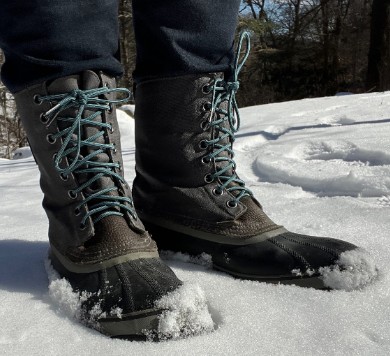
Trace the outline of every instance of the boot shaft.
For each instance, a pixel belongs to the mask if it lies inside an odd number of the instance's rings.
[[[249,47],[249,35],[245,33],[241,36],[237,49],[237,56],[231,73],[220,73],[198,74],[152,80],[140,83],[136,88],[136,109],[135,113],[136,131],[136,176],[133,186],[133,193],[136,207],[144,221],[153,222],[171,228],[174,224],[216,235],[228,235],[233,237],[244,238],[263,232],[279,228],[263,212],[260,205],[242,180],[237,176],[233,148],[235,134],[239,127],[240,119],[235,96],[239,86],[238,75],[248,55]],[[243,40],[247,40],[247,48],[242,60],[238,61]]]
[[[136,119],[135,123],[136,141],[136,169],[140,174],[151,178],[156,177],[162,182],[169,185],[183,187],[198,187],[204,185],[204,177],[211,169],[201,161],[206,151],[201,142],[212,139],[212,133],[204,129],[210,116],[209,108],[213,95],[205,90],[213,81],[217,75],[212,74],[208,75],[194,75],[147,81],[136,86]],[[191,173],[197,171],[196,175]]]
[[[91,211],[101,209],[100,215],[111,212],[123,216],[128,224],[143,232],[143,227],[132,211],[131,190],[123,178],[123,166],[121,151],[119,129],[113,104],[116,100],[115,79],[100,73],[86,71],[78,74],[39,84],[20,92],[15,95],[18,110],[29,140],[30,145],[41,174],[40,184],[44,195],[43,206],[49,218],[49,237],[51,242],[59,251],[64,251],[71,246],[81,246],[97,233],[95,223],[100,211]],[[127,209],[113,205],[105,210],[103,206],[97,207],[111,201],[122,202],[114,197],[123,197],[122,205],[126,205]],[[104,190],[109,198],[103,200],[100,192]],[[98,195],[94,200],[93,194]],[[91,210],[92,205],[96,206]]]

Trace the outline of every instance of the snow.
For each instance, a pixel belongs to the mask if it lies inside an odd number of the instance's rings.
[[[60,278],[59,274],[54,270],[49,259],[46,259],[45,264],[45,268],[48,276],[49,284],[48,288],[49,292],[49,295],[53,302],[53,305],[56,305],[58,310],[65,316],[76,319],[81,319],[81,306],[82,302],[87,296],[80,297],[80,293],[74,292],[69,282],[64,278]]]
[[[20,147],[22,148],[18,148],[14,151],[12,159],[16,159],[27,158],[32,156],[32,153],[30,147]]]
[[[136,105],[128,104],[127,105],[123,105],[118,109],[121,111],[123,111],[127,113],[130,117],[134,118],[135,106]]]
[[[214,327],[214,323],[209,312],[207,304],[207,299],[203,290],[198,284],[187,282],[176,290],[164,296],[156,302],[156,307],[165,310],[160,317],[157,333],[160,340],[179,339],[191,336],[205,334],[213,331]]]
[[[332,267],[327,266],[320,269],[325,286],[337,290],[342,290],[351,291],[356,289],[360,289],[374,282],[378,276],[379,272],[372,258],[367,253],[367,252],[361,249],[357,249],[352,251],[348,251],[341,254],[336,266]]]
[[[0,211],[0,355],[241,355],[390,355],[390,277],[388,271],[390,260],[389,234],[390,228],[390,92],[309,99],[240,109],[241,127],[235,144],[238,172],[261,202],[272,219],[295,232],[334,237],[352,242],[371,254],[371,260],[357,252],[344,254],[339,261],[346,269],[323,269],[323,275],[329,286],[338,286],[347,290],[325,291],[239,280],[211,269],[209,257],[205,255],[195,258],[180,254],[164,253],[163,258],[186,284],[195,288],[192,303],[188,297],[171,296],[171,306],[179,299],[204,323],[212,324],[204,309],[195,309],[198,302],[207,299],[207,307],[212,317],[213,331],[196,336],[160,342],[131,342],[110,339],[74,320],[75,305],[67,311],[60,307],[63,297],[68,304],[73,298],[66,295],[66,286],[60,284],[49,289],[49,281],[45,266],[47,255],[47,219],[40,205],[42,197],[38,184],[39,173],[32,157],[15,160],[0,160],[0,183],[2,198]],[[123,111],[118,111],[127,181],[134,179],[134,121]],[[172,331],[179,330],[180,313],[175,313],[165,326]],[[60,289],[65,293],[53,303],[52,297]],[[347,291],[362,283],[367,286],[351,291]]]

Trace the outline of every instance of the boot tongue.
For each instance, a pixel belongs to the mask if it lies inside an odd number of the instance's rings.
[[[48,91],[50,95],[70,93],[73,90],[78,89],[85,90],[97,88],[100,86],[100,79],[98,75],[94,72],[90,71],[85,71],[78,74],[72,75],[66,77],[53,80],[48,86]]]
[[[99,76],[95,72],[89,71],[85,71],[80,78],[80,88],[84,90],[94,89],[101,86],[101,82]],[[109,186],[113,186],[112,177],[104,176],[94,183],[91,188],[98,189],[102,189]],[[83,129],[85,137],[90,137],[98,133],[102,129],[92,125],[85,125]],[[108,163],[110,159],[107,153],[103,152],[93,157],[90,161],[94,161]],[[83,154],[86,155],[91,153],[97,149],[90,147],[86,147]],[[105,144],[104,136],[101,136],[94,141],[97,143]],[[91,115],[95,111],[87,110],[84,113],[84,117]],[[101,122],[104,119],[100,116],[93,121]],[[119,195],[115,192],[111,192],[106,195]],[[91,193],[95,192],[92,189]]]
[[[94,71],[85,71],[75,75],[67,76],[67,77],[54,80],[48,85],[48,91],[49,95],[64,94],[69,94],[75,90],[87,90],[96,89],[102,86],[100,77]],[[111,215],[104,218],[94,227],[97,229],[94,233],[102,235],[104,231],[110,231],[119,224],[128,226],[126,222],[123,218]],[[110,175],[105,175],[82,190],[86,197],[106,188],[115,186],[115,183]],[[84,140],[97,134],[103,129],[101,127],[84,123],[82,126],[82,138],[77,137],[77,132],[73,133],[72,137],[72,141],[77,142],[78,139]],[[75,118],[80,111],[81,106],[75,106],[59,112],[58,118]],[[110,162],[110,157],[105,149],[104,151],[90,158],[89,161],[104,163]],[[94,173],[75,173],[78,185],[84,184],[96,174]],[[85,157],[99,149],[98,147],[84,146],[81,149],[80,154]],[[59,130],[63,130],[71,126],[73,122],[58,119],[56,123],[58,126]],[[83,119],[87,118],[93,114],[99,109],[84,109],[82,116]],[[106,144],[104,134],[94,140],[95,143]],[[89,207],[102,202],[100,199],[92,199],[88,204]],[[104,115],[99,115],[92,120],[98,123],[104,120]],[[106,195],[119,196],[118,191],[114,190],[105,194]],[[72,159],[76,159],[75,154],[67,156]],[[115,207],[110,209],[120,211],[120,209]],[[85,164],[78,169],[87,168]],[[91,164],[88,168],[95,168]],[[104,108],[98,111],[104,111]]]
[[[51,82],[48,86],[48,92],[50,95],[63,94],[68,93],[75,89],[79,88],[78,82],[79,83],[80,76],[78,75],[73,75],[63,78],[57,79]]]
[[[48,93],[51,95],[62,94],[66,94],[70,93],[74,90],[87,90],[99,88],[101,85],[101,81],[98,75],[92,71],[85,71],[78,74],[72,75],[62,78],[54,80],[48,85]],[[92,187],[86,188],[86,192],[93,194],[96,190],[103,189],[103,187],[112,186],[112,180],[110,177],[104,176],[94,183]],[[82,138],[83,140],[96,134],[102,129],[92,125],[84,125],[82,127]],[[61,117],[76,117],[79,111],[79,107],[75,107],[64,110],[60,114]],[[103,152],[91,158],[91,161],[95,161],[107,163],[110,159],[107,153]],[[85,157],[95,151],[96,148],[85,146],[81,150],[81,155]],[[81,173],[77,175],[79,184],[83,184],[90,178],[90,174]],[[60,131],[72,125],[71,122],[58,120],[57,123]],[[93,114],[95,111],[86,109],[83,113],[83,119]],[[100,136],[94,141],[97,143],[105,143],[104,136]],[[103,117],[99,116],[94,119],[95,122],[101,122]],[[75,142],[78,139],[75,133],[72,138]],[[118,195],[115,191],[109,195]],[[69,158],[75,158],[74,156]]]
[[[84,71],[80,77],[80,89],[85,90],[92,89],[100,87],[100,79],[98,75],[94,72],[90,71]]]
[[[215,128],[214,133],[213,140],[226,134],[221,130],[223,128],[228,130],[232,130],[230,126],[229,121],[225,115],[216,114],[215,121],[225,117],[227,119],[220,124],[221,129]],[[223,161],[216,162],[216,168],[220,170],[224,169],[229,163],[227,160]],[[231,144],[229,136],[225,138],[218,141],[218,145],[223,146]],[[232,154],[225,150],[219,153],[218,157],[232,158]],[[219,107],[227,112],[228,104],[225,100]],[[232,168],[231,168],[225,172],[223,176],[231,176],[234,174]],[[233,182],[229,185],[238,185]]]
[[[85,71],[78,74],[72,75],[54,80],[48,85],[47,90],[49,95],[68,94],[75,90],[86,90],[98,88],[100,85],[100,79],[98,75],[91,71]],[[62,111],[59,113],[59,117],[76,117],[79,111],[79,108],[75,106]],[[83,135],[82,140],[93,135],[99,131],[99,128],[93,127],[89,125],[83,125]],[[64,121],[60,119],[57,122],[59,130],[64,130],[73,124],[69,121]],[[82,155],[86,156],[87,154],[91,153],[91,148],[83,148]],[[90,110],[84,110],[83,117],[87,117],[94,112]],[[101,117],[97,117],[94,121],[101,121]],[[77,141],[77,136],[73,135],[73,140]],[[102,139],[98,140],[101,144]]]

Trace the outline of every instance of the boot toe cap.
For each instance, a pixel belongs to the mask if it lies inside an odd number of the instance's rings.
[[[177,289],[182,283],[176,276],[173,271],[158,258],[142,258],[128,261],[90,273],[76,273],[65,270],[53,257],[51,261],[54,268],[69,284],[73,292],[79,300],[81,310],[74,316],[88,326],[97,329],[103,333],[113,337],[133,338],[144,337],[146,333],[155,331],[158,326],[159,317],[163,310],[156,306],[156,302],[169,293]]]
[[[222,254],[214,262],[216,267],[238,277],[276,283],[294,284],[302,286],[313,287],[321,289],[337,289],[350,290],[357,289],[373,281],[378,275],[377,267],[367,252],[348,242],[336,239],[303,235],[289,232],[285,232],[277,236],[255,244],[229,247],[224,246],[225,251],[222,259]]]

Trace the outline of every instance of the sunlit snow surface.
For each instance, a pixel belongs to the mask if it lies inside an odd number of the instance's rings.
[[[388,271],[390,258],[390,92],[377,94],[341,96],[297,101],[241,109],[241,127],[235,145],[239,173],[264,206],[267,213],[278,223],[293,231],[339,238],[356,244],[369,251],[380,272],[378,278],[362,290],[327,292],[290,286],[272,285],[235,279],[225,274],[211,270],[207,255],[194,260],[182,255],[166,253],[163,257],[183,281],[197,285],[203,290],[216,330],[206,335],[159,343],[112,340],[74,321],[71,310],[65,312],[52,301],[44,265],[47,252],[47,220],[40,205],[42,197],[38,184],[39,174],[33,159],[0,160],[0,185],[2,200],[0,209],[0,355],[278,355],[390,355],[390,279]],[[127,181],[134,179],[134,122],[119,110]],[[342,261],[347,264],[360,257],[348,255]],[[339,283],[333,270],[329,283]],[[373,266],[361,258],[362,268]],[[357,281],[350,275],[351,287]]]

